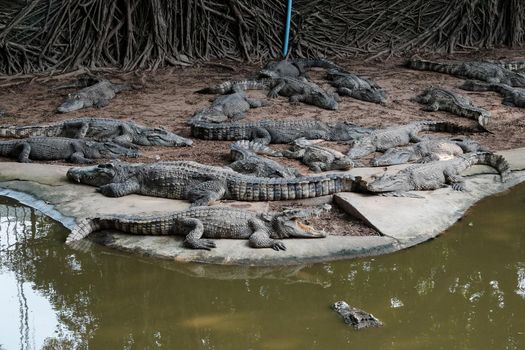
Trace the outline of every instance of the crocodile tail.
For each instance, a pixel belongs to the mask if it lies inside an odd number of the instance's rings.
[[[441,63],[418,59],[409,59],[405,64],[406,67],[412,69],[419,70],[432,71],[450,74],[456,74],[459,66],[457,64]]]
[[[260,154],[272,156],[282,156],[282,153],[274,150],[269,147],[268,146],[256,141],[243,140],[239,140],[230,146],[230,153],[232,160],[236,160],[245,159],[248,155],[250,153]]]
[[[476,153],[475,152],[476,160],[475,164],[481,164],[490,166],[497,170],[500,175],[502,182],[506,182],[510,178],[511,174],[510,166],[506,159],[502,156],[491,152],[480,152]]]
[[[480,131],[476,128],[468,127],[449,122],[424,121],[422,123],[423,127],[422,130],[438,132],[456,133],[473,132]]]
[[[227,81],[217,85],[209,87],[204,88],[196,91],[196,93],[209,94],[226,94],[234,92],[249,90],[259,90],[268,89],[268,83],[264,80],[240,80],[238,81]]]
[[[316,67],[330,69],[336,69],[341,70],[341,67],[334,63],[334,62],[324,59],[298,59],[293,61],[305,67]]]
[[[241,140],[250,138],[250,132],[251,128],[237,123],[216,123],[202,122],[198,121],[191,124],[191,130],[192,136],[200,139],[209,140],[220,140],[224,141]]]
[[[11,125],[4,126],[0,126],[0,137],[19,138],[37,137],[41,136],[46,137],[56,137],[60,136],[62,129],[62,124],[55,124],[57,125],[41,126],[9,126]]]
[[[99,218],[84,218],[79,221],[77,225],[71,232],[68,236],[66,240],[66,244],[70,244],[83,239],[93,232],[101,230],[102,226]]]

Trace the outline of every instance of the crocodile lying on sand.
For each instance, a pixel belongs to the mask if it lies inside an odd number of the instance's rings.
[[[260,78],[269,78],[292,77],[306,77],[306,73],[305,68],[313,67],[317,67],[331,69],[340,69],[337,65],[327,60],[321,59],[291,59],[289,60],[273,61],[266,64],[266,66],[258,74]]]
[[[128,216],[106,216],[83,219],[67,238],[66,243],[71,244],[83,238],[96,231],[110,229],[138,235],[176,235],[185,236],[184,246],[193,249],[202,249],[209,250],[216,247],[215,243],[210,239],[248,239],[250,247],[257,248],[271,248],[277,251],[286,249],[285,244],[278,239],[291,238],[321,238],[326,236],[323,232],[319,232],[300,219],[308,215],[308,211],[291,210],[280,213],[257,213],[245,210],[223,207],[196,207],[168,215],[152,217]]]
[[[525,61],[516,61],[496,60],[485,60],[482,62],[485,62],[497,65],[514,72],[523,72],[525,69]]]
[[[443,161],[436,161],[428,163],[412,165],[394,174],[385,174],[366,185],[366,187],[369,192],[392,196],[412,196],[405,193],[406,191],[432,190],[444,187],[449,183],[454,190],[462,191],[466,189],[464,179],[460,174],[464,170],[476,164],[483,164],[488,165],[494,168],[499,172],[502,182],[506,181],[510,176],[510,168],[508,163],[502,156],[486,152],[479,152],[477,153],[468,153],[451,160]]]
[[[232,120],[238,120],[244,118],[245,112],[252,108],[256,108],[269,105],[269,102],[248,97],[245,92],[240,91],[230,94],[216,97],[211,106],[195,113],[191,119],[190,123],[195,121],[218,122],[216,123]]]
[[[192,140],[184,138],[166,130],[158,128],[149,128],[133,122],[115,119],[103,118],[86,117],[68,120],[61,122],[47,125],[23,126],[0,126],[0,137],[19,138],[42,136],[53,137],[64,137],[81,139],[86,138],[92,139],[98,141],[111,141],[130,148],[133,144],[147,146],[188,146],[192,145]]]
[[[423,109],[427,111],[436,111],[440,110],[449,112],[467,118],[477,120],[479,125],[483,130],[487,130],[487,126],[490,120],[491,116],[490,112],[482,108],[474,106],[470,100],[460,95],[439,87],[431,87],[415,98],[416,102],[427,105]]]
[[[487,151],[480,144],[472,140],[460,138],[454,138],[452,139],[434,139],[424,140],[410,146],[389,149],[382,155],[371,160],[371,166],[387,166],[412,162],[418,162],[422,163],[432,161],[445,160],[449,160],[465,153],[483,151]]]
[[[406,62],[406,66],[412,69],[434,71],[454,75],[471,79],[481,80],[491,83],[503,83],[511,86],[520,87],[525,87],[525,75],[515,72],[505,68],[500,65],[488,62],[475,62],[453,63],[440,63],[417,59],[411,59]]]
[[[422,131],[449,132],[457,132],[472,131],[471,129],[465,128],[449,122],[423,121],[418,121],[406,125],[394,126],[383,129],[375,130],[368,135],[354,141],[352,147],[347,154],[351,159],[362,157],[377,151],[384,152],[392,148],[409,144],[411,142],[419,142],[423,140],[417,134]]]
[[[263,178],[244,175],[225,168],[205,165],[190,161],[178,161],[174,162],[161,162],[152,164],[128,163],[103,164],[96,166],[71,168],[67,173],[68,178],[72,181],[99,187],[98,191],[108,197],[119,197],[131,194],[138,194],[175,199],[187,199],[195,206],[207,205],[212,202],[222,199],[229,199],[245,201],[269,201],[312,198],[344,191],[351,191],[354,187],[354,177],[349,174],[330,174],[289,179],[275,178]]]
[[[92,159],[126,157],[136,157],[140,154],[135,150],[123,147],[117,144],[110,142],[102,142],[64,138],[46,137],[36,137],[18,140],[0,141],[0,156],[15,158],[20,162],[30,162],[30,160],[64,160],[76,163],[93,163]]]
[[[268,146],[251,141],[241,140],[243,141],[238,141],[230,146],[230,155],[233,161],[228,167],[239,173],[252,176],[265,177],[293,178],[301,176],[297,169],[289,167],[270,159],[257,155],[260,154],[264,154],[274,156],[282,156],[281,152],[272,151]]]
[[[505,105],[525,108],[525,88],[520,88],[512,87],[508,85],[499,83],[485,83],[471,80],[467,80],[460,88],[464,90],[471,91],[494,91],[499,93],[504,96],[502,103]]]
[[[112,84],[109,80],[103,79],[96,84],[86,87],[75,93],[68,95],[66,99],[57,109],[58,112],[63,113],[71,112],[77,110],[94,106],[99,108],[109,105],[110,100],[114,98],[116,94],[122,91],[130,90],[129,85]]]
[[[317,172],[333,170],[348,170],[354,167],[354,163],[351,158],[333,149],[317,145],[316,142],[304,138],[300,138],[295,140],[291,149],[282,152],[283,156],[295,159],[300,159],[302,163],[306,164],[312,171]]]
[[[328,77],[332,85],[336,88],[339,95],[352,97],[364,101],[382,104],[386,103],[387,99],[385,91],[378,85],[374,82],[368,79],[351,73],[345,72],[335,69],[330,69],[328,72]]]
[[[192,135],[198,138],[208,140],[226,140],[230,141],[245,140],[253,140],[256,142],[264,144],[275,143],[290,143],[295,140],[302,137],[309,139],[321,139],[331,141],[348,141],[360,138],[364,135],[368,135],[373,129],[361,127],[348,122],[343,122],[327,123],[315,120],[260,120],[262,121],[248,122],[214,123],[198,122],[192,123],[191,127]]]

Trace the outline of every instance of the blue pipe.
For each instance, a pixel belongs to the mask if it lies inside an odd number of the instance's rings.
[[[290,25],[291,21],[292,7],[292,0],[288,0],[287,9],[287,13],[285,27],[284,47],[283,48],[283,56],[286,57],[288,53],[289,39]]]

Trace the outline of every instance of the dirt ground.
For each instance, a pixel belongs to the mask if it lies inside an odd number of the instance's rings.
[[[237,62],[220,62],[231,69],[227,69],[219,65],[207,64],[189,68],[167,68],[154,72],[120,73],[108,73],[103,75],[114,82],[124,82],[143,86],[143,88],[121,93],[106,107],[100,109],[90,108],[66,114],[59,114],[54,111],[66,95],[76,89],[53,90],[53,87],[73,82],[74,78],[51,81],[47,83],[29,82],[17,85],[5,86],[12,83],[0,77],[0,111],[7,112],[0,120],[3,125],[26,125],[48,123],[89,115],[133,120],[149,126],[164,127],[186,137],[190,137],[190,129],[186,122],[194,112],[209,105],[213,95],[194,94],[194,90],[226,80],[250,77],[259,69],[260,65],[242,65]],[[525,110],[501,105],[502,97],[494,92],[469,92],[458,89],[463,79],[444,74],[406,69],[401,66],[403,59],[392,59],[386,62],[337,61],[338,64],[350,71],[371,78],[386,90],[390,100],[385,106],[365,102],[342,96],[338,111],[330,111],[303,104],[296,106],[289,104],[286,98],[273,99],[271,106],[249,110],[245,121],[265,119],[317,119],[325,121],[349,121],[366,127],[384,127],[419,120],[431,120],[450,121],[463,125],[475,126],[477,122],[445,112],[426,112],[411,99],[431,85],[437,85],[449,88],[470,98],[475,104],[492,112],[491,133],[474,133],[467,136],[480,142],[489,149],[500,150],[525,146]],[[141,147],[142,157],[129,160],[135,162],[153,162],[159,160],[191,160],[214,165],[224,165],[229,163],[229,142],[194,140],[194,146],[181,148]],[[477,60],[482,59],[523,59],[525,51],[498,50],[465,55],[424,57],[435,59]],[[323,77],[323,70],[311,70],[310,77],[329,91],[333,90]],[[339,231],[345,234],[359,234],[358,222],[350,230],[344,229],[348,224],[343,217]],[[295,160],[283,160],[286,164],[297,167],[304,175],[309,173],[307,168]],[[329,220],[339,218],[341,213],[333,212],[331,217],[325,215],[327,224],[331,230],[338,230],[335,223],[328,224]],[[327,142],[325,144],[344,152],[349,146]],[[264,91],[248,91],[249,96],[265,98]],[[366,234],[376,234],[367,229]],[[284,144],[275,148],[286,148]]]

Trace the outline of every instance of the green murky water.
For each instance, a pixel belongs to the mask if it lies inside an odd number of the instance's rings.
[[[101,247],[92,248],[82,252],[69,249],[62,244],[67,232],[39,213],[4,199],[0,204],[0,349],[332,349],[525,349],[525,185],[509,193],[483,201],[451,230],[437,239],[411,249],[388,256],[291,268],[263,269],[180,264],[121,254]],[[384,328],[356,331],[344,325],[339,317],[328,308],[336,300],[345,300],[374,314],[385,322]]]

